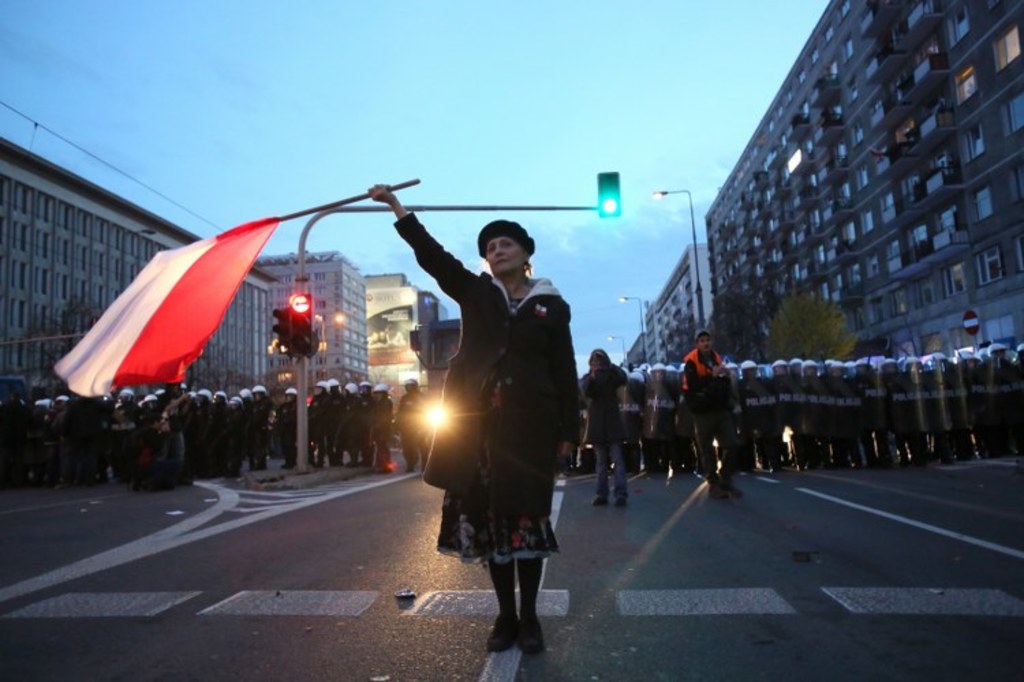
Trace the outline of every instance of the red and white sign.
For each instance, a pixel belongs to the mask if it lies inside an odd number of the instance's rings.
[[[976,335],[979,330],[979,319],[976,313],[972,310],[968,310],[964,312],[963,321],[963,326],[966,333],[970,335]]]

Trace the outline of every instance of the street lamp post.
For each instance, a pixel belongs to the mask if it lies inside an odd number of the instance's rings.
[[[621,345],[622,361],[622,365],[625,366],[626,364],[626,351],[624,339],[622,336],[613,335],[609,335],[607,340],[613,340],[618,339]]]
[[[642,347],[642,362],[646,363],[648,359],[646,331],[642,298],[637,297],[625,296],[620,296],[619,301],[623,303],[632,300],[636,301],[638,305],[640,317],[640,324]]]
[[[686,194],[688,198],[691,217],[691,225],[692,241],[694,252],[694,268],[695,286],[694,290],[697,301],[698,319],[698,327],[702,329],[705,325],[705,321],[701,281],[700,279],[699,262],[692,195],[689,190],[682,189],[678,190],[661,190],[653,192],[653,198],[659,200],[670,194]]]

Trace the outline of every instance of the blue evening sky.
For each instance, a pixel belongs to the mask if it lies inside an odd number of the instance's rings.
[[[618,303],[620,295],[655,299],[691,237],[686,195],[651,201],[652,190],[686,188],[693,192],[699,241],[704,241],[703,216],[745,147],[825,8],[828,0],[640,1],[581,0],[503,3],[461,0],[349,2],[296,0],[288,3],[212,0],[5,0],[0,22],[0,100],[157,191],[158,195],[0,106],[0,135],[204,237],[256,218],[279,215],[362,193],[370,184],[420,178],[423,184],[400,195],[412,204],[594,205],[597,172],[615,170],[622,174],[624,215],[603,220],[588,212],[502,213],[526,226],[536,241],[535,276],[550,277],[574,309],[573,333],[581,371],[592,348],[605,347],[617,362],[623,336],[630,345],[640,330],[636,302]],[[340,250],[367,274],[405,272],[415,285],[440,293],[392,229],[389,213],[330,216],[313,228],[307,250]],[[437,238],[472,268],[479,267],[474,236],[494,213],[427,213],[420,217]],[[303,220],[282,224],[264,254],[295,253]]]

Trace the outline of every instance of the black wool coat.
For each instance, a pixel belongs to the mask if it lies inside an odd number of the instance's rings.
[[[610,366],[585,375],[581,382],[583,392],[587,399],[587,419],[584,440],[586,444],[606,444],[625,441],[626,435],[620,412],[618,388],[626,384],[627,380],[625,372],[620,367]]]
[[[495,514],[542,516],[550,515],[559,441],[579,442],[578,392],[575,374],[575,357],[570,330],[570,308],[550,282],[540,279],[531,281],[531,291],[512,315],[504,287],[488,274],[474,274],[430,236],[413,213],[394,223],[400,236],[409,243],[420,266],[437,281],[440,288],[460,306],[462,327],[459,352],[451,359],[442,395],[447,422],[436,430],[424,473],[425,482],[458,494],[470,492],[485,443],[490,463],[489,506]],[[493,386],[500,388],[500,407],[491,411]]]

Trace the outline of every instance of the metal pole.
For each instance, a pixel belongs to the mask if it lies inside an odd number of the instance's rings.
[[[705,322],[702,288],[700,278],[699,263],[699,259],[692,194],[689,190],[682,189],[680,190],[658,190],[653,193],[654,199],[659,199],[669,194],[684,193],[688,196],[691,219],[691,230],[693,249],[693,262],[695,281],[695,293],[697,301],[698,319],[698,324],[699,328],[704,328],[706,321]]]
[[[692,240],[694,253],[695,293],[697,300],[699,327],[703,328],[705,325],[704,308],[699,266],[699,255],[698,251],[692,195],[689,190],[682,190],[687,194],[689,202],[691,221]]]

